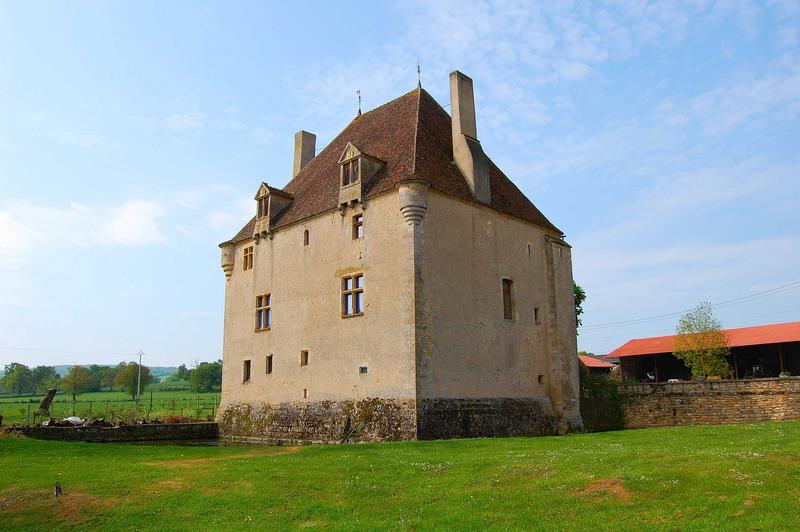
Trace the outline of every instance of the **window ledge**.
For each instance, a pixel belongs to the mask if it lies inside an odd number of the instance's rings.
[[[256,328],[255,330],[254,328],[254,332],[258,333],[261,332],[266,332],[271,330],[271,328],[267,328],[261,329]]]
[[[348,318],[359,317],[364,315],[364,312],[359,312],[361,313],[350,314],[342,315],[343,320],[344,319]]]

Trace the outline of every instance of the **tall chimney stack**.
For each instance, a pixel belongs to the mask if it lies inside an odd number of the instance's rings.
[[[475,199],[484,203],[490,203],[491,195],[488,168],[488,160],[477,138],[476,118],[472,79],[457,70],[449,75],[451,100],[453,155],[455,163],[465,178]]]
[[[294,157],[293,176],[296,177],[300,172],[315,156],[315,143],[316,137],[314,134],[301,130],[295,134],[294,145]]]

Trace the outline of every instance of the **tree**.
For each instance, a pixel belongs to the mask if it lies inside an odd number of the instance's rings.
[[[177,369],[177,371],[175,375],[176,380],[188,380],[188,372],[187,368],[185,364],[181,364]]]
[[[221,388],[222,372],[222,365],[220,360],[216,362],[204,362],[200,364],[190,372],[190,389],[194,392],[209,392]]]
[[[117,366],[107,367],[103,371],[100,382],[101,388],[106,388],[112,391],[114,390],[115,384],[114,385],[115,378],[119,371],[127,366],[127,363],[121,361]]]
[[[67,374],[63,377],[59,383],[59,387],[63,389],[67,393],[71,394],[74,403],[77,395],[84,393],[90,390],[94,383],[92,376],[88,369],[77,365],[70,368]]]
[[[47,384],[58,381],[58,377],[54,367],[48,366],[37,366],[31,370],[32,378],[32,386],[38,393],[42,388],[47,382]]]
[[[573,280],[573,285],[574,299],[576,319],[576,325],[578,329],[582,325],[582,321],[580,317],[583,313],[582,305],[586,299],[586,294],[583,288],[575,282]]]
[[[2,381],[3,388],[8,390],[17,395],[20,395],[26,392],[32,391],[32,387],[33,383],[31,370],[26,366],[22,364],[14,362],[5,366]]]
[[[88,391],[98,391],[101,389],[102,381],[102,377],[107,367],[93,364],[88,367],[88,370],[92,378],[93,382],[91,389]]]
[[[139,365],[134,362],[130,362],[124,368],[120,368],[114,379],[114,386],[126,391],[131,395],[133,399],[137,399],[137,387],[139,372]],[[142,393],[147,385],[155,381],[154,377],[152,376],[148,367],[142,365],[141,370],[141,385],[140,389]]]
[[[53,375],[45,378],[37,384],[36,392],[40,394],[46,394],[49,389],[53,388],[57,388],[60,380],[57,375]]]
[[[676,357],[683,361],[686,366],[690,368],[694,377],[705,377],[711,375],[729,376],[731,372],[726,356],[730,354],[730,349],[720,323],[715,317],[710,303],[704,301],[694,309],[690,311],[681,318],[676,329],[673,352]]]

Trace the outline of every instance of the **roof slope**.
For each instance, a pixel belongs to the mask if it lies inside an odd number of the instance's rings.
[[[590,368],[614,368],[615,364],[590,356],[584,355],[578,355],[579,360],[585,367]]]
[[[463,200],[475,202],[467,183],[453,162],[450,116],[426,90],[418,88],[392,101],[355,118],[338,136],[301,170],[301,172],[282,189],[294,196],[294,200],[275,222],[274,227],[279,228],[338,207],[339,177],[338,159],[349,141],[364,153],[383,161],[387,164],[364,184],[365,196],[369,197],[394,189],[399,182],[410,179],[424,180],[435,190]],[[489,172],[492,198],[490,208],[544,227],[560,234],[560,232],[506,176],[489,160]],[[228,242],[237,242],[253,236],[254,218]]]
[[[800,342],[800,322],[791,322],[787,323],[723,330],[730,347],[742,347],[755,345]],[[634,339],[629,341],[607,355],[607,357],[614,358],[652,354],[672,353],[674,346],[674,336],[663,336],[650,338]]]

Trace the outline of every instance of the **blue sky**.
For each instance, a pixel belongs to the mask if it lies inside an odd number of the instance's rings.
[[[422,83],[442,105],[449,103],[447,73],[458,68],[475,79],[478,131],[485,150],[553,222],[565,231],[574,249],[574,274],[588,292],[580,348],[605,354],[629,338],[671,333],[677,317],[608,326],[602,324],[679,312],[702,301],[723,302],[800,281],[800,3],[794,2],[707,1],[630,3],[432,2],[362,3],[290,2],[0,2],[0,363],[115,363],[142,349],[153,366],[211,360],[220,356],[224,283],[217,244],[234,234],[253,212],[252,196],[261,180],[283,187],[291,175],[293,133],[302,128],[316,133],[320,149],[354,116],[359,88],[367,110],[415,87],[417,60],[422,63]],[[800,320],[800,285],[717,309],[723,324],[731,327]]]

